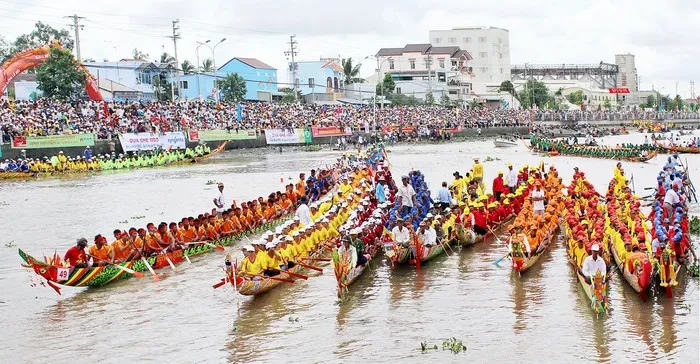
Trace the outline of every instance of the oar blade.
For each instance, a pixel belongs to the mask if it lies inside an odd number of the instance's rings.
[[[133,271],[132,275],[139,278],[144,278],[144,274],[141,272]]]
[[[155,273],[153,273],[152,276],[154,280],[154,281],[159,282],[160,282],[160,280],[159,276]]]
[[[214,289],[218,288],[226,284],[226,280],[225,279],[221,279],[221,281],[217,283],[212,286]]]

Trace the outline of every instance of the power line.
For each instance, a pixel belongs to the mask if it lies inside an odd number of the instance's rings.
[[[179,24],[179,19],[172,20],[172,28],[173,34],[170,38],[173,40],[174,48],[174,54],[176,63],[179,69],[180,65],[178,56],[177,45],[177,40],[181,38],[179,30],[180,29]],[[182,92],[181,94],[180,72],[178,71],[176,71],[177,79],[178,98],[181,98]],[[174,95],[171,95],[173,101],[174,99]],[[172,87],[171,90],[172,92]]]

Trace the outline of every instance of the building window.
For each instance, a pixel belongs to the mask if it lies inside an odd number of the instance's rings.
[[[188,89],[188,81],[181,81],[181,88],[184,89]]]
[[[468,72],[471,73],[473,72],[473,67],[469,66],[471,67],[468,67]]]
[[[410,65],[410,69],[415,69],[416,66],[415,59],[410,59],[412,60],[409,60]]]
[[[395,67],[394,60],[390,59],[389,62],[389,69],[392,69],[392,71]]]
[[[480,58],[487,58],[487,52],[480,52],[479,55]]]
[[[401,94],[401,89],[400,87],[397,87],[395,88],[396,94]]]
[[[499,59],[503,59],[503,53],[499,53]]]
[[[621,86],[627,86],[627,78],[626,74],[622,74],[621,77]]]
[[[435,44],[440,44],[441,42],[441,38],[435,38],[434,41]]]
[[[329,89],[333,87],[333,82],[331,77],[327,77],[327,88],[329,88]]]
[[[457,61],[453,60],[451,62],[452,67],[457,67]]]
[[[445,67],[445,60],[443,59],[439,59],[439,68],[444,69]]]
[[[337,77],[334,77],[334,90],[338,90],[339,86],[338,79]]]
[[[471,43],[471,37],[463,37],[463,42],[466,43]]]
[[[479,37],[479,42],[481,43],[485,43],[487,39],[486,37]]]
[[[451,38],[448,39],[450,44],[455,44],[456,42],[456,38],[451,37]]]
[[[314,78],[309,78],[308,81],[308,87],[310,88],[314,88],[315,86],[315,82]]]
[[[622,57],[620,61],[620,64],[626,64],[626,58]]]

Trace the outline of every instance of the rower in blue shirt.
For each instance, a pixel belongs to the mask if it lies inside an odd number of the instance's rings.
[[[382,203],[386,202],[386,197],[384,187],[385,180],[384,177],[379,177],[375,190],[375,196],[378,202]]]
[[[7,169],[9,172],[13,172],[17,171],[18,167],[18,166],[14,160],[10,160],[9,165],[8,163]]]
[[[443,181],[442,186],[438,193],[438,202],[440,206],[441,210],[449,207],[451,203],[452,199],[452,195],[447,186],[447,182]]]

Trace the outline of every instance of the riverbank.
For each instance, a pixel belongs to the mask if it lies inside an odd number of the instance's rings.
[[[530,132],[527,126],[514,127],[465,128],[453,134],[453,141],[471,140],[475,138],[487,138],[511,135],[526,135]],[[60,151],[69,156],[82,155],[85,148],[83,145],[76,147],[63,147],[32,149],[26,149],[26,155],[30,158],[38,158],[49,157],[56,154]],[[281,146],[268,144],[264,134],[259,134],[255,138],[239,140],[230,140],[226,146],[226,150],[269,147],[276,147]],[[535,125],[542,125],[551,126],[548,130],[548,137],[567,137],[577,133],[567,127],[575,124],[569,122],[547,121],[545,122],[536,122]],[[118,140],[95,140],[94,146],[91,146],[94,155],[113,153],[123,153],[122,147]],[[586,124],[606,128],[614,128],[625,127],[630,130],[634,128],[633,120],[617,120],[615,121],[596,121],[578,122],[578,124]],[[18,159],[21,149],[13,149],[10,144],[2,144],[0,151],[0,158]],[[314,137],[310,145],[327,145],[335,142],[338,137]],[[691,120],[666,120],[679,125],[696,127],[700,125],[700,120],[695,119]],[[212,149],[216,148],[223,140],[214,140],[206,142]],[[191,148],[196,146],[198,142],[187,142],[187,146]],[[368,133],[360,133],[365,138],[370,138]],[[291,145],[281,145],[286,148]]]

